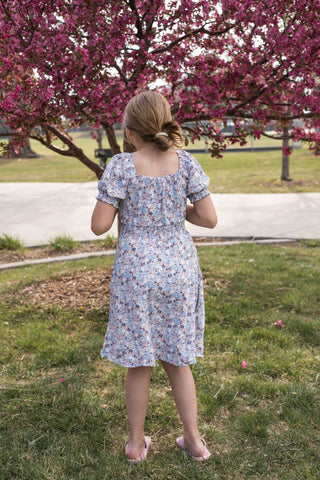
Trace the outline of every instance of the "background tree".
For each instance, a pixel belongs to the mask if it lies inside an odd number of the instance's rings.
[[[319,0],[211,0],[174,0],[170,1],[150,0],[58,0],[54,2],[50,0],[0,0],[0,116],[15,133],[11,148],[18,148],[26,137],[35,139],[50,149],[63,155],[76,157],[100,176],[103,169],[77,148],[66,128],[86,123],[93,129],[104,128],[113,153],[121,152],[112,126],[121,120],[125,104],[138,91],[148,88],[158,88],[167,95],[178,121],[185,122],[191,139],[206,135],[212,155],[220,155],[229,142],[244,144],[248,135],[265,135],[282,140],[284,125],[288,130],[288,138],[309,142],[310,147],[318,151],[320,143],[318,130],[320,126],[319,78],[320,17]],[[221,121],[230,116],[235,124],[233,135],[227,139],[221,134]],[[267,133],[265,126],[274,123],[274,134]],[[294,119],[303,119],[303,126],[294,127]],[[55,139],[60,139],[64,147],[57,147]],[[284,154],[290,153],[290,148],[284,148]]]
[[[24,144],[21,149],[17,151],[13,151],[9,152],[9,155],[14,158],[16,157],[23,158],[34,158],[38,156],[32,149],[31,147],[29,138],[24,139]],[[14,132],[10,129],[6,128],[3,124],[1,120],[0,121],[0,136],[2,137],[9,138],[10,136],[14,136]],[[4,145],[3,146],[3,156],[7,156],[8,152],[7,151],[7,142],[0,142],[0,145]],[[0,147],[1,150],[1,146]]]

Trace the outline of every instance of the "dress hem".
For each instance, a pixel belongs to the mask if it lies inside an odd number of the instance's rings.
[[[113,363],[120,366],[127,368],[135,368],[144,366],[155,367],[156,365],[156,361],[163,361],[172,365],[182,367],[196,364],[196,358],[203,358],[203,354],[195,354],[195,358],[192,361],[183,363],[178,363],[180,364],[173,363],[167,359],[163,358],[157,357],[151,365],[150,362],[143,363],[145,362],[140,363],[137,365],[127,364],[126,362],[122,362],[118,360],[113,359],[106,354],[101,354],[101,358],[104,359],[104,358]]]

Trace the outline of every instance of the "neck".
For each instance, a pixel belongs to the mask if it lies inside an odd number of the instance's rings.
[[[163,153],[154,145],[155,144],[142,142],[138,145],[136,145],[137,151],[150,155],[155,155]]]

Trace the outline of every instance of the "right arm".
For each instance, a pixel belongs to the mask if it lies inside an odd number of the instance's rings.
[[[113,223],[117,210],[114,206],[110,204],[103,201],[97,200],[97,202],[92,215],[91,224],[91,230],[97,235],[101,235],[107,232],[111,227]]]
[[[186,205],[186,220],[191,223],[200,226],[208,228],[214,228],[217,223],[217,214],[210,195],[208,195],[203,198],[197,201],[192,205]]]

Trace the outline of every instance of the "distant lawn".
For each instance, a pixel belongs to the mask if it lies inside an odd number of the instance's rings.
[[[0,361],[1,365],[0,410],[1,434],[0,477],[6,480],[132,480],[319,480],[320,430],[319,388],[320,348],[319,318],[320,306],[319,288],[320,268],[319,242],[305,242],[290,246],[243,245],[209,247],[201,246],[198,251],[204,278],[206,310],[205,355],[192,369],[196,380],[199,403],[199,427],[212,453],[212,458],[204,464],[193,462],[175,447],[175,437],[181,434],[181,427],[166,376],[159,365],[152,372],[150,403],[147,415],[146,432],[152,436],[153,442],[147,461],[138,467],[128,464],[123,456],[123,447],[127,434],[124,388],[125,369],[100,359],[100,351],[107,324],[108,306],[101,288],[101,275],[97,285],[89,285],[104,306],[98,308],[89,303],[87,292],[79,302],[72,302],[69,288],[81,296],[79,280],[110,268],[113,258],[97,258],[9,270],[0,273]],[[43,301],[44,286],[49,281],[53,293],[55,283],[66,290],[64,295],[56,295],[50,304]],[[28,295],[22,290],[28,286]]]
[[[281,171],[281,151],[259,152],[245,152],[235,153],[231,150],[223,155],[222,159],[213,158],[208,154],[195,154],[210,178],[211,184],[211,191],[217,193],[259,193],[320,192],[320,159],[309,152],[306,148],[294,150],[290,160],[290,171],[293,182],[279,182]],[[0,164],[0,182],[81,182],[96,181],[95,175],[77,159],[57,155],[47,149],[37,142],[31,141],[32,149],[42,156],[35,159],[2,160]],[[86,154],[91,160],[96,161],[94,157],[94,151],[97,147],[97,142],[91,138],[89,132],[74,133],[74,139],[77,145],[83,149]],[[265,139],[254,142],[253,146],[280,146],[277,142]],[[187,148],[204,148],[204,143],[198,142],[194,146],[189,144]],[[104,138],[104,148],[109,148],[106,140]],[[122,145],[122,138],[118,137],[119,144]],[[248,147],[252,146],[249,139]]]
[[[42,145],[38,142],[31,140],[31,147],[35,153],[39,154],[40,158],[30,159],[2,160],[0,167],[0,182],[87,182],[96,180],[96,175],[78,160],[71,157],[64,157],[53,152]],[[96,141],[92,139],[89,132],[77,132],[73,134],[75,142],[84,152],[90,159],[98,163],[94,156],[94,151],[98,146]],[[56,146],[63,147],[60,141],[55,141]],[[109,148],[106,143],[103,148]]]
[[[308,192],[320,192],[320,157],[314,156],[305,148],[294,151],[290,158],[290,174],[293,182],[280,182],[281,170],[281,151],[235,153],[229,152],[224,154],[223,158],[212,158],[208,155],[200,154],[196,155],[204,170],[210,176],[210,187],[212,192],[219,193],[285,193]]]

